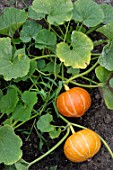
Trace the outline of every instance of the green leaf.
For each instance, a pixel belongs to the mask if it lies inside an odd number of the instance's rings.
[[[88,27],[92,27],[96,26],[102,22],[104,18],[104,14],[103,11],[99,5],[91,0],[78,0],[74,2],[73,17],[74,21],[79,22],[84,22],[82,23]]]
[[[102,89],[105,102],[106,105],[108,109],[113,110],[113,89],[111,89],[107,86],[106,86],[103,88]]]
[[[28,170],[28,167],[29,163],[28,163],[22,159],[19,160],[19,161],[15,163],[16,170]]]
[[[25,121],[27,120],[31,117],[31,113],[34,105],[36,104],[38,99],[37,100],[36,92],[25,91],[22,95],[21,97],[22,101],[21,103],[21,101],[19,102],[18,103],[15,109],[14,110],[13,114],[12,116],[14,120]]]
[[[54,130],[54,126],[49,123],[52,121],[53,121],[53,119],[52,115],[51,115],[48,113],[40,117],[37,123],[37,128],[42,132],[49,132]]]
[[[24,10],[16,9],[18,8],[13,8],[9,7],[11,8],[5,8],[3,13],[4,14],[0,16],[0,34],[7,35],[12,37],[17,29],[21,27],[24,22],[25,22],[27,18],[27,14]]]
[[[67,70],[68,75],[69,74],[72,74],[73,76],[79,74],[79,71],[81,70],[71,67],[70,66]]]
[[[105,45],[101,54],[98,60],[99,64],[107,69],[107,70],[112,71],[113,71],[113,41],[111,42],[108,43],[110,44]]]
[[[32,9],[36,11],[39,15],[39,17],[42,13],[45,17],[47,14],[47,19],[50,24],[53,25],[60,25],[64,23],[66,21],[70,21],[72,17],[72,13],[73,5],[71,1],[72,0],[54,0],[56,1],[52,0],[34,0],[32,5]]]
[[[29,71],[30,63],[30,59],[26,56],[24,47],[23,49],[21,49],[17,50],[14,54],[13,56],[13,52],[11,43],[11,39],[9,38],[0,38],[0,75],[3,75],[5,80],[7,80],[7,81],[12,79],[13,78],[22,77],[26,75],[27,75],[28,71]]]
[[[113,89],[113,79],[112,77],[109,81],[110,88],[111,86]]]
[[[39,70],[42,70],[46,65],[46,63],[44,59],[41,59],[37,61],[37,66]]]
[[[32,76],[35,71],[37,67],[37,62],[35,61],[31,61],[30,64],[30,68],[28,74],[25,76],[24,77],[15,79],[14,82],[25,81]]]
[[[5,170],[28,170],[28,167],[29,163],[28,163],[22,159],[20,159],[20,160],[15,163],[15,164],[7,166],[5,164]]]
[[[97,31],[105,35],[108,39],[112,40],[113,38],[113,22],[111,23],[110,23],[101,27],[96,30]]]
[[[35,47],[41,49],[52,47],[54,47],[56,44],[56,37],[55,33],[52,32],[48,30],[44,29],[43,29],[39,31],[36,38],[35,43]]]
[[[74,68],[81,68],[81,69],[85,68],[89,65],[91,56],[91,51],[93,48],[93,44],[91,40],[91,39],[88,38],[84,33],[76,31],[73,31],[72,33],[71,40],[71,44],[72,50],[69,45],[63,42],[62,42],[58,44],[57,43],[56,53],[61,62],[64,62],[65,66],[72,66]]]
[[[50,138],[53,139],[58,138],[61,132],[61,128],[58,128],[58,131],[55,127],[54,130],[49,132]]]
[[[25,121],[30,119],[31,115],[31,111],[32,111],[31,107],[27,107],[25,104],[25,106],[21,103],[23,102],[19,102],[16,107],[12,115],[13,119],[17,121]]]
[[[20,148],[22,145],[22,140],[18,137],[20,136],[17,136],[12,128],[13,127],[8,126],[10,125],[5,125],[1,127],[0,128],[0,163],[3,163],[7,165],[11,165],[17,162],[22,156],[22,152]]]
[[[7,90],[7,94],[2,96],[1,100],[0,101],[0,109],[2,113],[6,113],[8,115],[15,110],[13,109],[15,108],[18,101],[19,100],[17,91],[15,90],[17,89],[11,89],[13,88]]]
[[[27,42],[31,41],[32,37],[34,40],[36,38],[39,31],[40,30],[42,29],[42,26],[37,23],[33,22],[35,21],[29,20],[27,21],[23,24],[23,25],[22,29],[20,33],[20,39],[24,42],[26,43]]]
[[[105,82],[110,78],[111,72],[104,68],[105,67],[100,66],[96,67],[95,71],[96,75],[96,76],[99,80],[100,82],[104,83]]]
[[[47,64],[46,65],[42,70],[42,71],[52,73],[56,73],[58,75],[60,71],[60,65],[58,63],[56,66],[54,62],[50,62]]]
[[[100,6],[102,9],[104,13],[104,18],[103,23],[105,24],[109,24],[107,23],[113,22],[113,7],[111,5],[105,4],[101,4]]]
[[[35,103],[36,105],[37,101],[37,93],[36,92],[24,91],[25,92],[21,95],[23,96],[21,97],[23,102],[29,107],[33,107]]]
[[[45,15],[41,13],[40,14],[38,13],[34,10],[33,10],[31,6],[29,6],[28,11],[28,17],[35,20],[42,20],[40,19],[44,18]]]

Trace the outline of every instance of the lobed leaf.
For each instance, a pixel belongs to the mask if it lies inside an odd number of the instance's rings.
[[[113,41],[110,42],[106,45],[105,45],[101,54],[98,60],[99,64],[107,69],[107,70],[112,71],[113,71]]]
[[[28,74],[26,76],[19,78],[15,79],[14,82],[18,82],[22,80],[23,81],[25,81],[32,76],[35,71],[37,67],[37,63],[38,62],[34,61],[31,60],[30,64],[30,68]]]
[[[28,71],[29,71],[30,63],[30,59],[26,56],[24,47],[23,49],[16,50],[14,54],[13,55],[13,51],[11,43],[11,39],[9,38],[0,38],[0,75],[3,75],[5,80],[7,81],[13,79],[13,78],[22,77],[26,75],[27,75]]]
[[[47,48],[51,48],[55,47],[57,39],[56,40],[56,36],[55,33],[52,32],[46,29],[43,29],[39,31],[35,40],[35,47],[41,49]]]
[[[22,141],[19,137],[19,136],[16,135],[12,127],[8,125],[3,125],[5,126],[0,127],[0,163],[3,163],[7,165],[11,165],[17,162],[22,156],[22,152],[20,148],[22,145]]]
[[[113,38],[113,22],[109,23],[108,24],[101,27],[96,30],[97,31],[105,35],[108,39],[112,40]]]
[[[27,14],[24,10],[16,9],[18,8],[13,8],[9,7],[11,8],[5,8],[3,13],[0,17],[0,34],[7,35],[12,37],[17,29],[21,27],[24,22],[25,22],[27,18]]]
[[[99,66],[98,67],[97,66],[95,70],[96,76],[99,80],[99,81],[103,83],[108,81],[109,77],[110,79],[111,72],[104,68],[105,67]]]
[[[84,22],[82,23],[88,27],[92,27],[96,26],[101,23],[103,22],[104,16],[103,10],[101,8],[97,3],[91,0],[78,0],[74,2],[73,15],[73,20],[77,22]]]
[[[36,11],[32,9],[32,6],[29,6],[28,9],[28,17],[35,20],[42,20],[40,19],[44,18],[45,15],[41,13],[40,14],[36,12]]]
[[[20,39],[24,42],[26,43],[27,42],[31,41],[32,37],[34,40],[36,38],[38,33],[42,28],[42,26],[37,23],[33,22],[35,21],[29,20],[27,21],[23,24],[23,25],[22,29],[20,33]]]
[[[13,88],[12,90],[12,88],[7,90],[7,94],[2,96],[0,102],[0,109],[2,113],[6,113],[8,116],[12,111],[13,113],[15,106],[16,108],[16,104],[17,104],[19,100],[17,90]]]
[[[56,1],[52,0],[34,0],[32,5],[32,9],[36,11],[37,14],[39,14],[39,16],[43,14],[45,18],[46,14],[47,15],[47,19],[50,24],[55,25],[60,25],[64,23],[66,21],[70,21],[72,17],[72,13],[73,5],[71,0],[54,0]]]
[[[42,132],[49,132],[54,130],[54,126],[49,123],[52,121],[53,121],[53,119],[52,115],[51,115],[48,113],[40,117],[37,123],[37,128]]]
[[[58,128],[58,131],[54,126],[54,130],[49,132],[50,138],[53,139],[58,138],[61,132],[61,128]]]
[[[113,22],[113,7],[111,5],[105,4],[101,4],[100,6],[102,9],[104,13],[104,16],[103,23],[106,24]]]
[[[74,31],[72,32],[71,41],[71,46],[70,46],[64,42],[62,42],[58,44],[57,43],[56,53],[61,62],[64,62],[65,66],[72,66],[74,68],[82,68],[80,69],[86,68],[89,64],[90,63],[91,51],[93,48],[93,43],[90,38],[86,37],[88,36],[83,33],[78,31]]]
[[[37,100],[37,96],[36,92],[24,91],[24,92],[21,97],[22,101],[23,102],[19,101],[15,109],[14,110],[13,114],[12,116],[14,120],[24,121],[28,120],[31,116],[31,114],[33,107],[37,102],[38,98]]]

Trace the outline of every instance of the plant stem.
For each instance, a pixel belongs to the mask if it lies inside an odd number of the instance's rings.
[[[100,45],[104,43],[108,43],[108,42],[107,38],[106,40],[102,40],[94,41],[94,47]]]
[[[30,59],[32,60],[36,60],[44,58],[52,57],[56,57],[56,55],[52,54],[48,55],[38,56],[29,55],[35,58]]]
[[[66,133],[60,141],[48,151],[44,154],[33,161],[29,163],[28,168],[42,159],[48,155],[52,152],[58,147],[60,146],[60,143],[61,145],[68,136],[70,131],[70,128],[67,128],[67,132]]]
[[[101,86],[102,83],[99,83],[95,85],[91,85],[81,84],[74,81],[70,81],[69,83],[82,87],[91,88],[95,88]],[[61,79],[62,79],[62,77],[58,75],[56,76]],[[69,79],[65,78],[65,84],[66,86],[66,81]],[[68,90],[68,89],[67,88],[67,90]]]
[[[64,36],[64,34],[61,28],[60,27],[59,25],[58,28],[63,36]]]
[[[73,123],[68,121],[68,120],[61,115],[59,113],[59,117],[66,123],[70,126],[70,125],[84,129],[88,129],[87,128],[78,124]]]
[[[63,41],[63,39],[51,26],[51,30],[55,33],[57,37]]]
[[[89,88],[93,88],[100,87],[98,86],[102,83],[100,83],[96,85],[90,85],[82,84],[72,81],[70,81],[70,83],[81,87]]]
[[[69,27],[70,23],[70,21],[69,21],[67,26],[66,29],[65,35],[64,37],[64,41],[65,43],[66,39]]]
[[[112,151],[105,140],[100,136],[99,136],[105,147],[106,147],[110,154],[113,159],[113,152]]]
[[[91,56],[100,56],[102,54],[100,53],[91,53]]]
[[[79,77],[83,76],[89,73],[98,65],[98,60],[93,66],[86,71],[80,74],[74,76],[66,80],[65,83],[67,84],[74,79],[78,78]]]
[[[69,124],[69,126],[71,130],[72,134],[76,133],[75,132],[74,128],[73,128],[72,124]]]
[[[81,77],[81,78],[86,80],[97,85],[100,83],[97,82],[92,80],[92,79],[82,76]]]

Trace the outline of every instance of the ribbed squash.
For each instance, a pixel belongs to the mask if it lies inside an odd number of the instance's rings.
[[[73,134],[68,138],[67,139],[64,145],[64,153],[67,158],[68,159],[73,162],[82,162],[87,160],[95,155],[99,150],[101,146],[101,141],[97,133],[89,129],[83,129],[85,130],[81,130]]]
[[[72,88],[62,93],[58,96],[56,104],[59,112],[64,116],[69,117],[81,117],[89,108],[91,104],[91,98],[89,93],[84,89],[80,87],[75,87],[73,88]]]

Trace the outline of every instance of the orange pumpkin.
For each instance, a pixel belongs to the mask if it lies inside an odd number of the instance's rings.
[[[85,130],[81,130],[71,135],[66,141],[64,145],[64,153],[67,158],[68,159],[73,162],[82,162],[87,160],[95,155],[99,150],[101,146],[101,142],[99,137],[97,133],[89,129],[83,129]]]
[[[89,108],[91,104],[91,98],[89,93],[84,89],[80,87],[76,87],[72,88],[62,93],[58,96],[56,104],[59,112],[64,116],[69,117],[79,117],[83,115]]]

